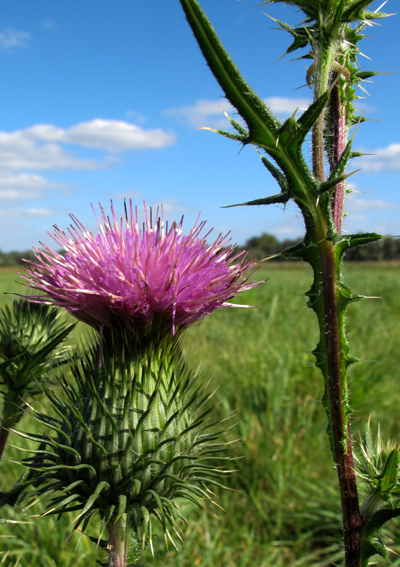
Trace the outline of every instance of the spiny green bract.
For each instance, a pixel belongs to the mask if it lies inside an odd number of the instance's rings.
[[[179,510],[177,499],[184,499],[202,507],[202,500],[212,501],[212,493],[206,486],[215,485],[221,486],[219,479],[224,472],[218,468],[226,445],[219,440],[220,432],[215,430],[218,420],[211,424],[205,424],[205,417],[214,411],[212,405],[207,403],[211,395],[204,394],[202,386],[195,386],[196,377],[183,364],[178,341],[166,342],[158,346],[151,345],[134,352],[126,346],[120,346],[116,355],[103,344],[103,363],[99,367],[99,344],[92,346],[85,357],[73,365],[72,370],[76,385],[61,381],[65,400],[53,394],[48,395],[57,418],[34,412],[38,420],[51,429],[51,436],[28,435],[42,446],[23,463],[36,471],[32,482],[33,492],[28,496],[47,500],[47,513],[53,515],[75,510],[74,526],[85,530],[92,516],[98,512],[102,521],[100,540],[107,527],[121,521],[131,528],[137,539],[143,546],[152,540],[154,517],[162,524],[164,534],[170,538],[169,525],[177,533],[177,521],[184,518]]]
[[[4,400],[2,420],[11,426],[16,424],[24,413],[26,399],[39,393],[51,381],[49,376],[51,369],[66,363],[68,359],[66,352],[69,348],[60,346],[70,332],[77,323],[67,324],[61,320],[62,312],[57,308],[52,306],[33,304],[23,300],[14,300],[11,308],[7,306],[0,311],[0,391]]]
[[[368,567],[370,557],[377,554],[383,557],[387,557],[387,549],[379,531],[387,521],[396,517],[400,516],[400,492],[399,469],[400,457],[398,443],[392,442],[382,443],[379,430],[374,444],[369,422],[364,430],[361,442],[361,455],[357,458],[358,472],[365,484],[367,495],[361,507],[361,513],[365,523],[362,535],[362,552],[361,563],[362,567]]]

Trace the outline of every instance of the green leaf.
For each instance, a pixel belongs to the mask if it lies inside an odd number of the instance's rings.
[[[110,488],[109,482],[105,481],[101,481],[98,485],[92,495],[87,499],[86,503],[79,514],[73,521],[76,525],[76,522],[90,510],[103,490],[103,489],[107,487]]]
[[[180,0],[183,9],[201,50],[211,70],[218,81],[228,99],[238,111],[248,125],[250,142],[256,140],[255,144],[262,140],[264,146],[276,147],[277,132],[280,125],[261,99],[256,95],[242,77],[221,43],[217,35],[196,0]]]
[[[290,198],[290,195],[282,193],[278,194],[269,197],[258,199],[238,204],[230,205],[221,208],[230,208],[240,206],[257,206],[264,205],[275,204],[279,203],[286,204]]]
[[[398,480],[399,470],[399,451],[397,448],[392,450],[388,458],[386,463],[381,477],[379,481],[378,488],[379,492],[383,494],[388,493],[396,486]]]

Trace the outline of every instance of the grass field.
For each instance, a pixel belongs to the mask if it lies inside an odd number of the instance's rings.
[[[257,309],[220,309],[186,334],[186,352],[195,367],[201,362],[201,375],[204,380],[211,379],[210,388],[220,385],[214,399],[218,411],[225,415],[233,411],[236,424],[227,434],[232,440],[231,450],[237,472],[229,481],[230,491],[219,491],[217,503],[226,510],[186,511],[191,523],[183,528],[185,541],[178,552],[165,550],[163,538],[156,539],[156,559],[147,550],[144,558],[149,565],[163,567],[318,567],[341,564],[339,500],[336,491],[336,474],[327,443],[325,414],[321,406],[322,381],[310,353],[317,341],[317,328],[313,313],[305,307],[306,299],[303,295],[310,285],[311,273],[307,265],[297,264],[268,264],[259,273],[260,279],[269,278],[265,284],[247,293],[237,302],[258,305]],[[354,411],[353,428],[355,441],[371,414],[374,429],[380,424],[383,438],[399,436],[400,387],[399,383],[400,351],[400,265],[350,264],[345,269],[345,280],[356,292],[381,299],[370,299],[350,306],[347,325],[352,354],[363,361],[353,367],[351,374],[351,400]],[[94,567],[101,554],[86,538],[75,534],[68,539],[71,519],[30,518],[28,514],[38,512],[34,506],[25,513],[4,507],[0,517],[34,523],[22,524],[3,524],[0,539],[0,565],[26,567]],[[15,284],[15,271],[3,269],[0,273],[0,290],[22,292]],[[1,487],[8,488],[18,474],[17,465],[6,461],[1,470]],[[390,536],[393,541],[388,547],[400,551],[400,533],[393,524]],[[10,460],[17,458],[17,450],[8,446],[6,457]],[[24,420],[20,429],[28,429],[32,425]],[[17,445],[21,441],[14,435],[10,442]],[[74,333],[76,338],[84,329],[81,325]],[[400,565],[394,554],[390,559],[394,565]],[[2,303],[11,300],[11,296],[3,296]],[[377,565],[389,564],[382,560]]]

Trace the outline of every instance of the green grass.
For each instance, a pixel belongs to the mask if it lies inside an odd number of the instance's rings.
[[[151,565],[167,567],[321,567],[341,563],[341,552],[337,545],[341,534],[339,503],[336,487],[336,475],[327,442],[325,416],[320,402],[322,395],[322,380],[310,354],[317,341],[317,328],[313,313],[307,309],[304,294],[311,282],[311,270],[303,264],[268,264],[260,273],[260,278],[269,278],[265,284],[249,292],[235,302],[258,305],[257,309],[221,309],[205,319],[202,324],[189,330],[186,339],[186,353],[195,367],[201,362],[201,378],[210,381],[210,388],[219,387],[213,402],[224,416],[234,411],[236,426],[226,433],[231,441],[232,467],[237,471],[229,480],[229,490],[218,492],[217,502],[226,512],[216,507],[207,511],[188,510],[190,526],[182,526],[185,542],[179,545],[180,552],[166,551],[163,538],[156,539],[156,559],[146,551],[145,560]],[[355,441],[371,413],[375,427],[380,423],[383,437],[398,437],[400,342],[398,321],[400,312],[400,265],[363,265],[349,264],[345,271],[345,280],[357,292],[369,296],[381,296],[352,305],[349,311],[347,324],[352,354],[365,361],[353,366],[351,373],[351,400],[354,411],[353,428]],[[67,541],[70,519],[34,518],[34,524],[4,524],[1,529],[0,550],[9,554],[4,563],[6,567],[20,566],[51,567],[93,566],[100,555],[84,536],[79,544],[77,533]],[[1,469],[1,485],[10,486],[17,474],[16,465],[7,461]],[[16,273],[10,270],[1,270],[1,289],[12,292]],[[32,521],[20,511],[2,508],[1,517]],[[400,550],[400,534],[394,526],[390,535],[394,541],[389,547]],[[17,451],[11,447],[7,449],[6,459],[17,459]],[[20,428],[30,429],[31,425],[26,419]],[[20,440],[14,435],[10,443],[20,444]],[[392,555],[393,564],[400,565]]]

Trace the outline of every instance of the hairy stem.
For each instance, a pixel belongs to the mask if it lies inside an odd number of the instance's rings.
[[[325,180],[324,161],[324,122],[325,112],[322,112],[318,118],[313,128],[312,137],[312,152],[313,172],[315,177],[321,182]],[[314,53],[315,63],[316,69],[315,73],[314,100],[317,100],[328,89],[329,81],[330,71],[334,57],[334,51],[332,46],[328,50]]]
[[[325,406],[328,417],[332,448],[337,470],[341,500],[344,533],[345,567],[359,567],[361,554],[361,536],[363,524],[360,512],[353,460],[350,428],[348,419],[347,378],[349,364],[344,326],[344,313],[346,306],[341,299],[340,272],[342,259],[335,258],[334,244],[322,231],[317,237],[321,265],[317,271],[313,265],[316,280],[321,279],[318,286],[321,291],[319,315],[320,337],[318,365],[324,374],[326,387]],[[341,103],[339,87],[336,83],[332,89],[329,104],[331,131],[329,163],[332,171],[346,147],[347,135],[345,109]],[[318,99],[328,88],[331,81],[337,81],[337,75],[330,72],[336,55],[332,44],[329,49],[315,54],[316,66],[314,99]],[[324,164],[324,112],[314,126],[312,139],[313,171],[316,178],[321,182],[325,181]],[[336,187],[331,202],[332,217],[336,232],[340,234],[343,215],[344,183],[339,183]]]
[[[312,142],[313,150],[312,154],[313,158],[313,172],[316,178],[317,179],[322,182],[325,178],[324,163],[324,154],[323,150],[324,144],[324,136],[323,115],[317,121],[313,129],[312,136]],[[322,151],[318,151],[321,149],[322,147]]]
[[[340,90],[337,84],[332,89],[330,100],[330,119],[331,141],[331,146],[329,158],[330,166],[331,172],[338,162],[346,146],[347,138],[347,131],[345,106],[341,103]],[[343,215],[343,207],[345,186],[345,182],[343,181],[337,185],[333,195],[331,204],[333,221],[337,232],[341,234]]]
[[[345,567],[360,567],[361,539],[363,524],[360,512],[352,452],[351,437],[343,385],[347,379],[347,361],[343,351],[344,317],[343,309],[340,309],[336,288],[335,263],[334,250],[331,242],[325,241],[321,246],[321,253],[322,267],[321,273],[325,319],[321,333],[324,333],[324,338],[326,353],[326,365],[332,434],[334,445],[334,452],[338,476],[343,520],[345,556]]]
[[[114,523],[112,519],[109,525],[109,541],[108,545],[109,557],[109,567],[126,567],[127,563],[127,541],[126,526],[122,524],[121,518]]]

